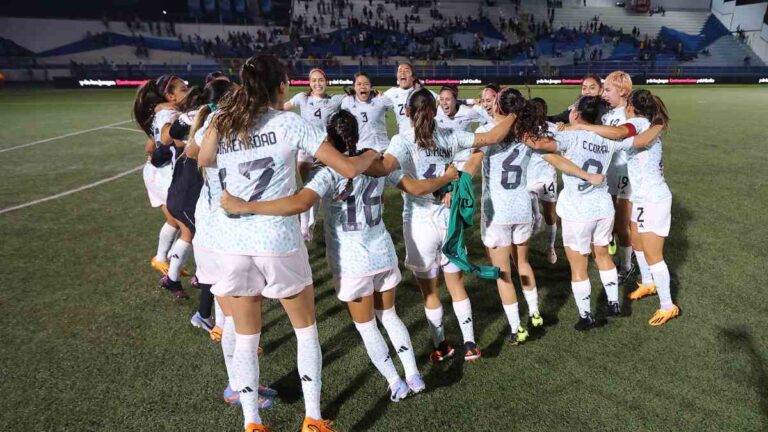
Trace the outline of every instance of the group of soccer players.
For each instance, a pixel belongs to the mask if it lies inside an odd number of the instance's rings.
[[[456,88],[444,86],[438,94],[420,86],[412,65],[400,64],[396,71],[397,86],[378,94],[365,73],[356,73],[352,92],[332,96],[326,93],[327,78],[320,68],[309,72],[309,89],[290,98],[288,74],[276,57],[260,54],[244,62],[237,85],[220,73],[209,74],[204,86],[189,89],[183,79],[166,74],[141,86],[134,104],[134,119],[147,134],[145,182],[152,206],[161,208],[166,218],[151,265],[162,273],[161,286],[180,298],[189,298],[181,284],[186,258],[193,248],[196,271],[190,284],[200,289],[200,303],[191,323],[221,343],[229,380],[223,395],[225,401],[242,405],[246,431],[267,431],[258,412],[272,405],[276,391],[259,384],[259,366],[262,298],[280,300],[297,337],[297,364],[306,410],[302,431],[334,431],[332,422],[321,417],[320,406],[322,357],[315,317],[314,286],[305,242],[312,242],[316,216],[322,208],[327,259],[339,300],[345,302],[373,365],[386,380],[392,402],[427,389],[418,369],[409,332],[396,311],[396,289],[401,280],[399,261],[388,230],[402,229],[406,251],[404,264],[414,275],[423,296],[428,327],[433,343],[430,360],[438,363],[456,354],[444,333],[439,277],[441,269],[462,334],[465,361],[477,361],[482,355],[475,341],[472,310],[461,267],[442,252],[453,225],[450,206],[460,177],[481,176],[482,185],[480,233],[492,265],[499,268],[498,293],[511,328],[510,343],[517,346],[529,337],[528,329],[545,325],[539,310],[536,277],[528,259],[529,239],[540,230],[547,232],[547,261],[556,263],[557,218],[561,220],[563,245],[571,270],[571,283],[579,313],[576,330],[587,330],[597,325],[591,310],[591,286],[587,271],[589,254],[594,256],[608,300],[606,316],[620,316],[619,286],[632,271],[634,254],[642,277],[629,299],[635,300],[658,292],[661,306],[648,323],[659,326],[680,314],[670,295],[670,276],[661,252],[670,227],[671,195],[663,176],[661,134],[670,122],[663,101],[646,90],[634,90],[628,74],[616,71],[604,79],[586,76],[578,100],[561,115],[548,117],[546,102],[538,98],[528,100],[516,89],[487,85],[477,99],[459,100]],[[403,191],[403,227],[384,227],[384,190],[387,185]],[[528,327],[521,324],[512,270],[517,273],[529,314]],[[402,364],[405,376],[398,373],[378,324],[382,325]],[[399,132],[390,139],[386,129],[386,113],[393,110]],[[618,243],[619,269],[610,253],[614,237]],[[563,172],[559,196],[556,169]]]

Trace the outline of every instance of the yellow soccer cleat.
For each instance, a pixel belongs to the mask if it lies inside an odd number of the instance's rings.
[[[337,432],[333,427],[333,421],[326,419],[317,420],[307,417],[306,416],[302,425],[301,432]]]
[[[163,262],[156,261],[156,257],[152,257],[150,263],[151,267],[158,271],[163,275],[167,275],[169,270],[169,264],[167,261]]]
[[[245,428],[245,432],[271,432],[273,431],[269,428],[261,424],[249,423]]]
[[[218,326],[214,326],[212,330],[209,333],[210,339],[215,342],[220,342],[222,337],[223,330],[219,327]]]
[[[675,318],[679,316],[680,312],[679,308],[674,304],[671,309],[667,310],[661,309],[657,310],[651,318],[648,323],[652,326],[660,326],[664,324],[670,320]]]
[[[644,297],[656,294],[657,290],[655,284],[652,282],[648,284],[644,284],[637,282],[638,287],[634,291],[629,294],[629,299],[635,301],[633,300],[638,300]]]

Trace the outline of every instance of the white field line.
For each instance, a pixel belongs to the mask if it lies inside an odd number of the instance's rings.
[[[115,180],[141,170],[143,169],[145,164],[139,166],[120,173],[111,177],[94,182],[80,187],[63,192],[47,197],[32,201],[22,204],[2,209],[0,209],[0,214],[2,214],[32,206],[38,204],[63,197],[92,188]]]
[[[126,120],[124,121],[118,122],[98,127],[70,133],[54,137],[36,141],[11,147],[7,148],[0,149],[0,153],[2,153],[10,151],[28,147],[61,139],[108,128],[131,122],[133,120]]]
[[[125,131],[138,132],[144,134],[145,132],[139,129],[128,128],[124,127],[116,126],[110,126],[109,129],[123,130]]]

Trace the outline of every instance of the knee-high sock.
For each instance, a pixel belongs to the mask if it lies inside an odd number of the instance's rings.
[[[591,285],[589,279],[576,282],[571,282],[573,292],[576,304],[578,308],[580,316],[585,317],[587,313],[591,313]]]
[[[174,281],[179,281],[181,269],[186,261],[188,255],[192,248],[191,244],[179,238],[174,244],[170,252],[170,259],[168,277]]]
[[[395,307],[388,309],[375,311],[377,317],[384,327],[390,340],[397,351],[399,357],[404,369],[406,380],[419,373],[417,367],[411,339],[407,328],[395,311]]]
[[[670,274],[665,261],[661,261],[650,266],[650,268],[660,301],[661,309],[668,310],[672,308],[673,304],[671,296],[670,283]]]
[[[234,380],[234,374],[232,363],[232,359],[234,354],[236,343],[235,327],[233,318],[231,316],[223,318],[223,323],[218,324],[222,326],[222,336],[221,343],[225,365],[229,381],[228,383],[231,389],[235,389]]]
[[[463,336],[464,342],[475,342],[473,323],[470,298],[468,298],[458,302],[453,302],[453,308],[456,316],[459,322],[460,328]]]
[[[318,420],[322,419],[321,415],[320,402],[322,381],[321,383],[322,356],[316,323],[310,326],[303,328],[293,328],[297,338],[297,366],[302,387],[304,398],[306,416]]]
[[[638,264],[640,270],[641,278],[641,284],[645,285],[653,283],[654,281],[650,268],[647,262],[643,251],[634,251]]]
[[[250,335],[235,334],[236,344],[232,361],[232,367],[235,374],[236,390],[240,392],[240,401],[243,412],[245,425],[252,423],[261,424],[261,420],[259,415],[258,398],[259,371],[258,356],[257,350],[259,345],[260,333]]]
[[[429,309],[425,307],[425,313],[428,321],[430,333],[433,341],[434,347],[438,347],[439,344],[444,341],[445,337],[444,338],[443,315],[443,309],[440,305],[437,309]]]
[[[221,307],[220,306],[218,299],[215,298],[214,308],[215,312],[215,320],[216,326],[222,329],[223,329],[225,321],[225,316],[223,311]]]
[[[355,323],[355,326],[362,339],[369,357],[373,364],[387,381],[390,387],[401,381],[400,377],[396,369],[389,353],[389,349],[377,326],[375,318],[370,321],[365,323]]]
[[[556,239],[558,227],[556,222],[555,224],[551,225],[546,224],[546,228],[548,233],[548,246],[550,247],[554,247]]]
[[[529,315],[532,316],[539,313],[538,302],[538,292],[536,287],[529,290],[523,289],[523,294],[527,304],[528,305]]]
[[[606,295],[609,302],[618,302],[618,275],[617,270],[614,266],[614,268],[609,270],[603,271],[599,271],[600,277],[605,289]]]
[[[166,222],[162,227],[159,233],[157,251],[155,258],[156,261],[161,262],[166,262],[168,253],[176,237],[176,233],[178,232],[178,228],[173,227]]]
[[[511,329],[512,334],[517,333],[520,324],[519,307],[517,302],[509,305],[502,305],[506,316],[507,316]]]

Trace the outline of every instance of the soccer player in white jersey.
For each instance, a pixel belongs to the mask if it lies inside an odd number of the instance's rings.
[[[541,154],[534,152],[527,169],[528,190],[530,194],[532,207],[534,214],[534,228],[532,232],[536,233],[540,230],[543,220],[547,237],[546,259],[552,265],[557,262],[557,255],[555,249],[555,244],[557,232],[557,216],[555,207],[557,202],[557,174],[555,168],[544,160]],[[531,105],[536,108],[538,116],[547,118],[547,105],[543,98],[531,98]],[[547,122],[547,128],[550,133],[555,133],[557,128],[555,124]],[[541,202],[541,211],[538,203]]]
[[[388,97],[393,103],[393,110],[398,127],[399,132],[402,133],[411,127],[411,123],[405,112],[406,102],[410,93],[415,90],[415,85],[417,80],[413,66],[408,63],[400,63],[397,68],[396,75],[398,86],[391,88],[384,92],[384,96]],[[438,95],[430,91],[437,100]]]
[[[510,343],[517,346],[528,338],[528,331],[521,325],[517,297],[511,276],[510,256],[517,269],[529,313],[529,325],[534,328],[543,326],[544,322],[538,307],[538,298],[535,275],[528,259],[529,239],[532,233],[533,217],[527,185],[528,164],[534,152],[523,143],[523,136],[538,136],[546,132],[545,117],[515,89],[508,88],[499,91],[495,105],[497,120],[508,114],[515,114],[517,118],[512,132],[501,142],[478,150],[484,155],[482,161],[483,187],[481,213],[481,234],[492,264],[501,270],[497,285],[503,308],[511,327]],[[556,164],[560,169],[596,184],[602,182],[603,176],[587,173],[566,159],[556,154],[545,154],[542,158]],[[477,127],[477,132],[485,132],[492,128],[493,124]],[[470,172],[477,170],[473,161],[464,166]]]
[[[580,318],[573,328],[581,331],[593,328],[597,324],[591,312],[591,286],[587,272],[589,253],[593,252],[608,301],[606,316],[621,316],[621,310],[618,300],[618,277],[615,265],[608,251],[612,233],[614,213],[612,200],[605,184],[596,186],[569,175],[563,175],[564,187],[557,204],[557,212],[562,221],[564,246],[571,269],[571,283]],[[531,144],[536,148],[552,152],[557,151],[586,171],[601,174],[607,170],[616,151],[631,149],[635,138],[621,142],[609,140],[589,131],[567,131],[556,134],[555,139],[540,138]],[[570,113],[570,124],[586,123],[596,124],[601,102],[598,97],[587,96],[581,98]]]
[[[211,291],[218,296],[230,296],[235,321],[236,341],[232,364],[247,431],[264,431],[269,429],[263,425],[258,411],[257,392],[259,374],[258,349],[261,330],[261,297],[279,299],[290,320],[297,338],[297,366],[303,392],[306,415],[301,431],[325,432],[333,430],[331,422],[322,418],[320,408],[322,358],[315,319],[314,292],[306,248],[301,238],[297,218],[254,215],[234,217],[219,209],[212,217],[216,232],[210,248],[220,253],[220,278]],[[222,189],[233,195],[249,201],[271,200],[293,195],[296,190],[296,156],[300,148],[346,177],[351,178],[364,171],[379,154],[371,150],[357,157],[345,157],[326,141],[326,132],[314,127],[294,113],[282,110],[289,88],[287,74],[280,62],[272,55],[259,55],[246,60],[240,74],[242,86],[223,99],[204,136],[198,160],[200,167],[218,167]]]
[[[211,237],[216,235],[211,216],[218,210],[222,190],[218,177],[218,168],[203,168],[203,175],[205,179],[195,206],[194,215],[196,228],[193,243],[197,278],[202,297],[204,290],[210,291],[211,287],[219,280],[219,269],[218,254],[210,248]],[[216,313],[215,325],[210,332],[211,339],[221,343],[228,380],[227,386],[221,395],[223,401],[229,404],[238,404],[240,394],[232,388],[232,359],[235,347],[235,331],[231,305],[228,297],[220,297],[216,299],[215,309]],[[221,83],[222,79],[213,79],[211,87],[217,90],[212,94],[211,103],[200,108],[190,128],[190,138],[184,149],[185,155],[191,159],[196,159],[200,148],[197,143],[202,142],[205,131],[210,123],[210,119],[223,90],[228,90],[226,85]],[[268,409],[272,404],[277,392],[263,385],[259,385],[258,394],[259,409]],[[193,317],[193,324],[197,316]]]
[[[309,91],[298,93],[285,103],[283,109],[288,110],[299,108],[300,116],[317,128],[324,130],[330,117],[339,110],[344,95],[329,96],[326,92],[327,84],[327,77],[323,69],[315,68],[309,72]],[[307,240],[311,240],[313,235],[316,209],[312,208],[300,215],[300,222],[303,237]],[[302,182],[306,181],[312,168],[313,158],[304,151],[300,151],[297,159],[299,172]]]
[[[624,280],[630,275],[633,269],[632,258],[632,251],[630,235],[630,221],[632,206],[630,200],[632,192],[632,186],[627,171],[627,155],[625,151],[619,151],[615,155],[607,174],[609,193],[614,197],[615,207],[615,215],[614,232],[617,238],[613,240],[618,245],[619,265],[619,283],[623,284]],[[611,110],[602,117],[601,122],[604,125],[616,126],[625,123],[626,118],[625,110],[627,99],[632,89],[631,77],[626,72],[616,71],[607,76],[604,85],[602,97],[609,105]]]
[[[441,250],[448,226],[449,209],[439,200],[431,196],[415,196],[404,192],[403,227],[406,250],[405,266],[413,271],[425,301],[425,310],[434,346],[430,359],[434,362],[439,362],[454,355],[454,349],[446,342],[443,327],[443,311],[439,295],[439,273],[442,269],[464,340],[465,361],[475,361],[482,356],[475,342],[471,306],[464,284],[462,272],[443,256]],[[507,135],[514,120],[513,115],[503,119],[490,132],[475,134],[436,127],[437,104],[434,96],[426,89],[419,89],[412,93],[406,102],[406,113],[413,126],[393,137],[383,159],[372,164],[373,175],[387,175],[398,169],[402,169],[405,175],[418,179],[428,179],[442,176],[456,153],[468,149],[498,142]]]
[[[160,230],[156,255],[150,261],[151,266],[163,274],[162,286],[171,291],[176,298],[184,299],[188,298],[177,278],[182,272],[182,260],[178,258],[168,260],[168,255],[177,256],[184,254],[190,244],[192,233],[188,233],[177,241],[177,234],[182,226],[169,212],[166,205],[169,187],[171,183],[176,154],[176,149],[170,130],[172,124],[179,115],[179,107],[183,102],[189,90],[185,81],[173,75],[163,75],[154,80],[149,80],[139,88],[134,102],[133,113],[135,119],[141,128],[153,142],[145,148],[150,155],[144,169],[144,179],[151,205],[155,207],[161,207],[167,221]],[[165,283],[169,271],[177,283]]]
[[[342,102],[341,109],[346,110],[353,114],[359,126],[359,148],[369,148],[383,153],[389,143],[386,124],[386,110],[393,107],[393,101],[385,96],[374,97],[369,76],[362,72],[355,74],[354,85],[355,95],[345,97]]]
[[[628,173],[633,186],[631,201],[633,206],[631,227],[633,246],[641,276],[637,289],[630,294],[630,300],[637,300],[646,296],[658,293],[660,301],[660,308],[651,318],[648,324],[659,327],[680,314],[679,308],[674,304],[671,296],[669,271],[663,257],[663,246],[670,229],[672,195],[663,175],[662,143],[660,139],[655,139],[646,147],[636,147],[628,151]],[[666,108],[662,100],[646,90],[635,90],[629,96],[626,109],[627,123],[616,127],[579,125],[611,139],[621,139],[632,136],[650,129],[665,129],[669,121]]]
[[[248,202],[226,194],[221,205],[231,214],[268,214],[278,216],[291,216],[321,200],[324,206],[326,255],[332,271],[338,298],[346,303],[351,316],[367,350],[370,360],[388,382],[391,401],[400,401],[411,392],[418,393],[426,388],[417,368],[410,336],[407,329],[395,311],[395,291],[401,277],[394,245],[383,221],[383,194],[386,181],[412,191],[414,187],[421,187],[423,192],[433,192],[453,180],[458,172],[454,168],[439,178],[418,181],[404,176],[399,170],[385,178],[361,175],[349,181],[328,167],[319,166],[313,172],[306,186],[294,196],[272,201]],[[349,155],[357,154],[358,131],[356,118],[344,109],[333,116],[328,127],[328,133],[338,150]],[[406,380],[401,379],[389,355],[389,349],[376,324],[376,316],[381,321],[403,364]]]
[[[437,127],[445,129],[449,129],[470,132],[473,124],[482,124],[486,123],[480,113],[466,105],[459,105],[458,96],[458,89],[453,86],[443,86],[439,92],[437,120]],[[454,155],[453,162],[460,171],[464,165],[469,159],[471,154],[471,150],[467,150]]]

